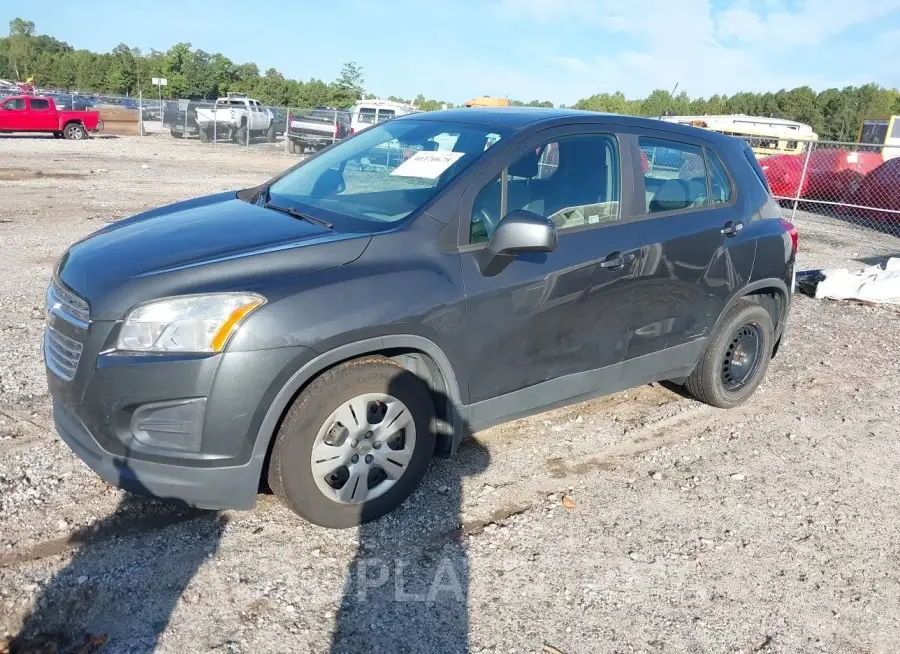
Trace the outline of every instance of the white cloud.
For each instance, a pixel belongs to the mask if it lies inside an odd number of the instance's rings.
[[[886,58],[896,65],[886,41],[879,49],[860,42],[853,47],[834,45],[834,39],[856,27],[881,20],[900,10],[900,0],[869,0],[851,5],[844,0],[798,0],[789,11],[782,0],[714,2],[707,0],[498,0],[494,7],[508,19],[540,21],[548,30],[587,28],[595,32],[599,44],[606,34],[626,43],[615,53],[586,54],[563,48],[544,58],[559,65],[561,78],[548,80],[547,88],[569,87],[566,102],[600,91],[622,90],[632,95],[643,94],[654,88],[671,88],[676,82],[694,96],[742,90],[771,90],[802,85],[818,88],[856,82],[856,75],[837,74],[830,64],[851,56],[869,76],[884,68],[876,62]],[[802,58],[818,62],[811,71],[796,62]]]

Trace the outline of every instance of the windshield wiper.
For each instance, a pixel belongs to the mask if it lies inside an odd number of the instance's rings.
[[[280,212],[316,225],[324,227],[328,229],[333,229],[333,224],[323,219],[303,213],[294,208],[273,204],[269,199],[269,192],[267,188],[265,194],[264,207],[270,209]]]

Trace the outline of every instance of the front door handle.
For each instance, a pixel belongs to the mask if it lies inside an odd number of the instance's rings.
[[[635,258],[635,254],[631,253],[626,253],[614,252],[606,257],[600,264],[601,268],[610,269],[615,269],[623,267],[627,263],[632,262]]]
[[[721,230],[721,234],[728,236],[732,236],[736,234],[741,231],[744,227],[743,223],[741,222],[728,221]]]

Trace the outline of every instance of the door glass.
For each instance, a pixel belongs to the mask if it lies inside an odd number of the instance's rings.
[[[21,98],[15,99],[9,100],[3,105],[4,109],[11,110],[25,110],[25,100]]]
[[[49,109],[49,101],[45,99],[32,99],[30,105],[32,110],[45,110]]]
[[[479,192],[474,201],[470,229],[470,244],[488,242],[502,216],[514,210],[525,210],[553,220],[560,231],[615,221],[619,219],[619,161],[616,140],[612,135],[589,134],[569,136],[545,143],[525,153],[507,167],[506,209],[504,213],[501,207],[502,174],[487,184]]]
[[[646,207],[646,213],[652,213],[677,210],[710,205],[707,185],[707,175],[701,147],[678,142],[641,137],[639,141],[640,147],[646,157],[648,165],[644,172]]]
[[[732,192],[731,183],[723,164],[717,155],[707,148],[706,151],[709,168],[711,199],[712,205],[728,203],[731,199]]]

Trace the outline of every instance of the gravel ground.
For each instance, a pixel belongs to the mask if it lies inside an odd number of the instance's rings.
[[[435,461],[423,485],[399,510],[374,525],[334,532],[306,524],[265,495],[254,512],[202,512],[128,495],[105,485],[53,435],[40,352],[42,296],[54,261],[68,244],[107,221],[171,201],[260,182],[293,161],[263,148],[212,147],[160,137],[97,139],[85,143],[13,138],[0,139],[0,562],[0,653],[4,634],[45,634],[48,647],[75,647],[91,636],[107,638],[103,652],[457,652],[539,652],[545,644],[564,652],[895,652],[900,650],[900,480],[897,476],[900,334],[897,310],[796,298],[786,341],[756,396],[745,406],[725,413],[685,398],[673,387],[652,385],[501,426],[478,434],[453,461]],[[801,268],[861,265],[900,252],[900,240],[800,211]]]

